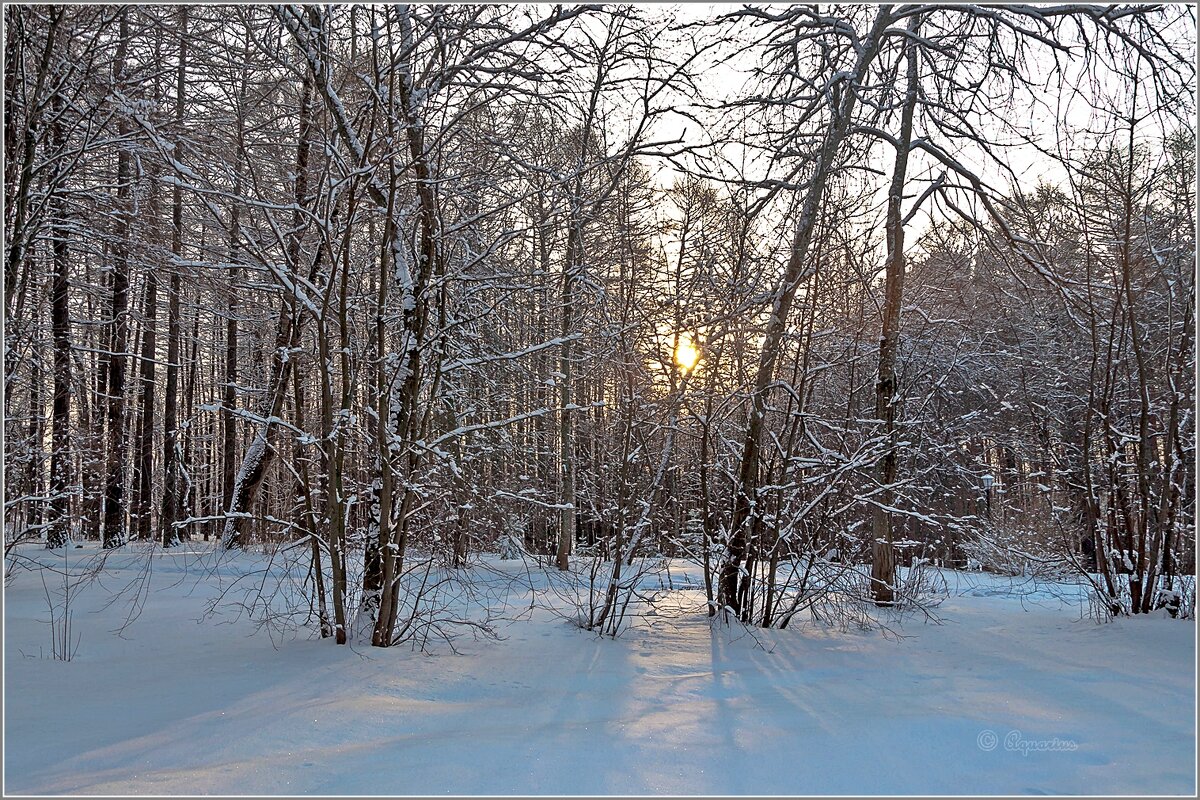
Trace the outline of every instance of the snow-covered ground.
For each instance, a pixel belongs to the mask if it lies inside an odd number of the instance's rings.
[[[53,660],[46,590],[37,571],[16,573],[5,595],[4,787],[8,793],[167,794],[486,794],[1191,793],[1195,790],[1195,624],[1156,617],[1096,625],[1073,602],[992,576],[947,573],[952,594],[937,609],[941,625],[911,615],[891,627],[899,636],[806,623],[781,631],[746,632],[712,625],[699,613],[654,616],[614,641],[595,637],[542,608],[523,613],[529,590],[516,590],[499,640],[458,639],[456,655],[441,647],[429,656],[407,649],[342,648],[301,636],[274,637],[222,604],[219,616],[197,622],[222,584],[231,604],[255,577],[262,556],[242,555],[216,568],[212,553],[113,554],[102,577],[71,597],[72,622],[79,644],[72,662]],[[518,587],[527,577],[522,563],[491,561],[493,584],[507,573]],[[85,548],[67,556],[79,565],[97,554]],[[26,549],[25,556],[63,559]]]

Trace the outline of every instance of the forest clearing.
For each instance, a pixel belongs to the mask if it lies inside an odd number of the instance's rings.
[[[408,647],[338,653],[284,620],[280,613],[301,598],[285,590],[272,600],[273,637],[239,608],[260,584],[269,559],[244,553],[224,559],[210,549],[141,550],[109,555],[102,576],[71,599],[74,657],[69,663],[50,659],[49,609],[40,583],[27,573],[7,593],[7,791],[25,794],[632,794],[1187,794],[1195,782],[1194,683],[1195,627],[1166,618],[1099,624],[1089,618],[1085,587],[970,572],[937,571],[940,601],[930,614],[890,619],[891,633],[806,618],[780,632],[710,624],[695,569],[677,563],[642,580],[658,608],[616,641],[594,637],[571,622],[574,609],[554,567],[488,556],[464,578],[475,591],[447,590],[445,617],[491,621],[495,638],[457,627],[453,654],[444,643],[430,656]],[[72,568],[81,575],[99,554],[93,546],[70,554]],[[135,602],[141,614],[125,627]]]

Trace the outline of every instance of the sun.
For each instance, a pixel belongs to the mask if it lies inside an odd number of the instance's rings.
[[[685,333],[679,335],[675,349],[674,358],[676,363],[685,374],[690,372],[700,359],[701,354],[695,343],[691,334]]]

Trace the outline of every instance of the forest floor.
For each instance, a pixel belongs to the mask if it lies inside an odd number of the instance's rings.
[[[938,624],[913,614],[890,620],[887,630],[843,629],[809,621],[778,631],[748,631],[710,624],[696,604],[696,589],[670,592],[679,612],[666,605],[615,640],[597,638],[545,607],[563,599],[543,592],[530,610],[531,586],[544,587],[546,578],[517,561],[491,560],[477,579],[491,597],[503,583],[509,619],[495,623],[499,638],[461,636],[449,647],[344,648],[311,638],[279,615],[267,628],[236,612],[264,577],[260,553],[223,560],[195,549],[150,554],[129,549],[112,554],[97,579],[76,587],[69,601],[73,660],[52,659],[51,607],[63,618],[62,577],[46,570],[13,569],[5,593],[4,777],[6,794],[657,794],[1191,794],[1196,790],[1195,624],[1157,617],[1095,624],[1074,587],[1044,587],[989,575],[946,572],[948,593],[936,609]],[[29,548],[21,556],[81,572],[99,554],[89,547],[51,553]],[[680,567],[667,583],[696,575]],[[292,590],[285,586],[271,601],[279,604]]]

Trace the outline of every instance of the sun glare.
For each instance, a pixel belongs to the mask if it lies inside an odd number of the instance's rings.
[[[674,355],[675,361],[684,373],[690,372],[699,360],[701,354],[690,334],[685,333],[679,336]]]

